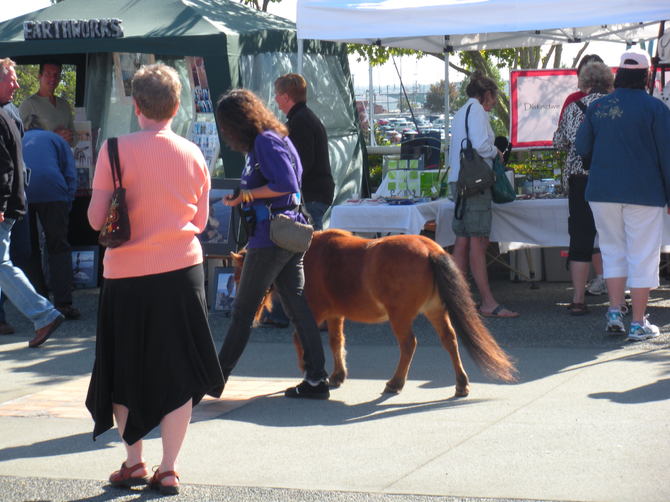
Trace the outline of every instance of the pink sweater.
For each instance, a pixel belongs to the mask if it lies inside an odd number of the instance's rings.
[[[145,130],[119,137],[118,143],[122,180],[126,193],[131,229],[131,239],[117,248],[106,249],[104,259],[104,277],[113,279],[151,275],[185,268],[202,262],[203,258],[200,243],[196,235],[204,230],[208,218],[210,179],[204,157],[196,145],[172,132],[169,127],[158,130]],[[99,230],[104,223],[113,190],[113,185],[106,141],[99,152],[93,183],[92,197],[88,210],[88,221],[94,229]]]

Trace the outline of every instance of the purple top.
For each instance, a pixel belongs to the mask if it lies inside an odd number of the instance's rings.
[[[287,195],[271,198],[263,198],[255,199],[252,203],[244,204],[244,208],[253,207],[256,211],[256,225],[253,235],[249,236],[248,247],[253,248],[274,246],[269,237],[269,221],[266,206],[270,203],[272,208],[290,207],[298,202],[302,169],[298,153],[288,137],[283,138],[273,131],[265,131],[256,137],[253,150],[247,155],[246,165],[241,177],[241,189],[253,189],[267,184],[270,189],[277,192],[292,192]],[[295,210],[287,209],[279,212],[285,214],[293,219],[306,223],[305,218]]]

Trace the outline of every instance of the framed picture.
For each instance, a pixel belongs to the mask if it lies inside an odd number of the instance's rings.
[[[139,53],[113,53],[113,57],[115,78],[115,82],[117,97],[122,101],[128,103],[132,102],[131,97],[132,93],[131,84],[132,79],[135,73],[141,66],[155,63],[155,57],[153,54]]]
[[[236,295],[236,284],[234,278],[234,269],[231,267],[215,267],[213,280],[209,287],[210,293],[210,298],[211,310],[223,312],[229,315],[231,312],[234,299]]]
[[[98,286],[99,246],[83,246],[81,247],[73,247],[71,254],[72,258],[73,280],[73,286],[76,288],[94,288]]]
[[[223,184],[219,183],[212,188],[209,195],[209,216],[206,228],[199,236],[205,255],[225,255],[237,249],[237,242],[239,238],[239,217],[236,216],[236,208],[224,205],[222,200],[226,195],[230,195],[239,184],[239,180],[227,180],[230,182]]]

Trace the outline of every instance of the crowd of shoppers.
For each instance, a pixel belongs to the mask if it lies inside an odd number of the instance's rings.
[[[303,253],[281,248],[270,239],[270,220],[279,214],[320,229],[335,192],[323,122],[306,106],[307,83],[301,75],[287,74],[274,81],[275,101],[289,121],[285,126],[259,97],[247,89],[234,89],[224,94],[216,105],[216,119],[224,141],[246,157],[238,191],[224,198],[223,204],[241,209],[249,237],[233,307],[230,326],[217,357],[208,322],[202,248],[197,236],[207,227],[211,181],[205,160],[198,147],[170,130],[180,104],[181,85],[178,73],[163,63],[139,68],[132,80],[132,103],[141,130],[118,138],[121,171],[132,229],[130,240],[105,252],[93,366],[86,403],[94,421],[93,439],[116,424],[125,448],[125,460],[109,477],[111,485],[125,487],[147,484],[165,495],[179,493],[177,461],[190,421],[192,409],[207,394],[218,398],[247,345],[255,314],[267,290],[273,286],[302,344],[304,379],[283,393],[290,398],[328,399],[330,395],[319,329],[304,297]],[[597,253],[593,243],[598,235],[609,302],[605,332],[637,341],[657,337],[660,331],[646,313],[650,289],[657,287],[663,219],[670,201],[670,109],[645,92],[650,64],[646,54],[630,51],[623,54],[616,75],[596,57],[585,57],[578,71],[579,91],[566,99],[554,138],[555,146],[568,151],[565,173],[569,190],[570,271],[574,290],[569,312],[578,316],[589,312],[584,299],[589,264]],[[75,185],[71,155],[72,123],[68,108],[54,94],[62,67],[49,61],[39,67],[40,91],[23,102],[19,113],[10,102],[18,84],[13,60],[0,59],[0,287],[36,328],[30,347],[42,345],[66,317],[74,318],[76,311],[71,305],[71,277],[61,277],[68,266],[52,270],[51,281],[57,309],[38,293],[10,257],[11,228],[26,215],[24,160],[39,166],[38,177],[28,193],[35,214],[46,232],[50,263],[58,264],[71,255],[64,234]],[[512,318],[520,315],[497,302],[488,280],[486,254],[491,228],[491,189],[466,198],[462,213],[451,222],[456,236],[453,258],[464,274],[471,273],[480,296],[479,313],[485,317]],[[496,104],[499,90],[495,82],[476,70],[465,87],[469,99],[455,115],[452,128],[449,183],[458,181],[461,147],[468,141],[488,165],[503,155],[496,145],[488,114]],[[114,188],[107,140],[98,155],[88,216],[91,227],[100,230],[105,220]],[[151,478],[144,458],[143,438],[158,425],[162,434],[162,457]],[[626,287],[632,294],[632,318],[628,331],[624,324]]]

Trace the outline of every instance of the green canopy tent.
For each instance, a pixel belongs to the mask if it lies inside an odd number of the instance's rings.
[[[154,54],[155,58],[177,68],[185,85],[182,106],[173,126],[183,136],[196,118],[193,94],[189,84],[189,69],[184,61],[185,56],[203,57],[212,102],[229,88],[246,87],[257,93],[282,117],[272,98],[274,78],[296,69],[297,49],[295,25],[288,20],[252,9],[229,0],[108,0],[101,2],[86,0],[66,0],[52,6],[0,23],[0,57],[11,57],[19,63],[34,63],[46,59],[76,64],[78,76],[77,106],[83,106],[95,132],[99,130],[97,146],[106,138],[135,130],[137,126],[129,100],[120,100],[113,53],[133,53]],[[329,134],[331,162],[337,187],[336,203],[359,194],[361,184],[362,154],[349,69],[344,45],[327,42],[308,41],[304,45],[302,72],[309,84],[309,105],[324,122]],[[243,164],[242,157],[222,146],[223,169],[227,178],[239,177]],[[115,38],[110,20],[119,20],[123,35]],[[88,31],[88,38],[74,38],[73,22],[81,29],[78,36]],[[38,35],[47,39],[30,39]]]

